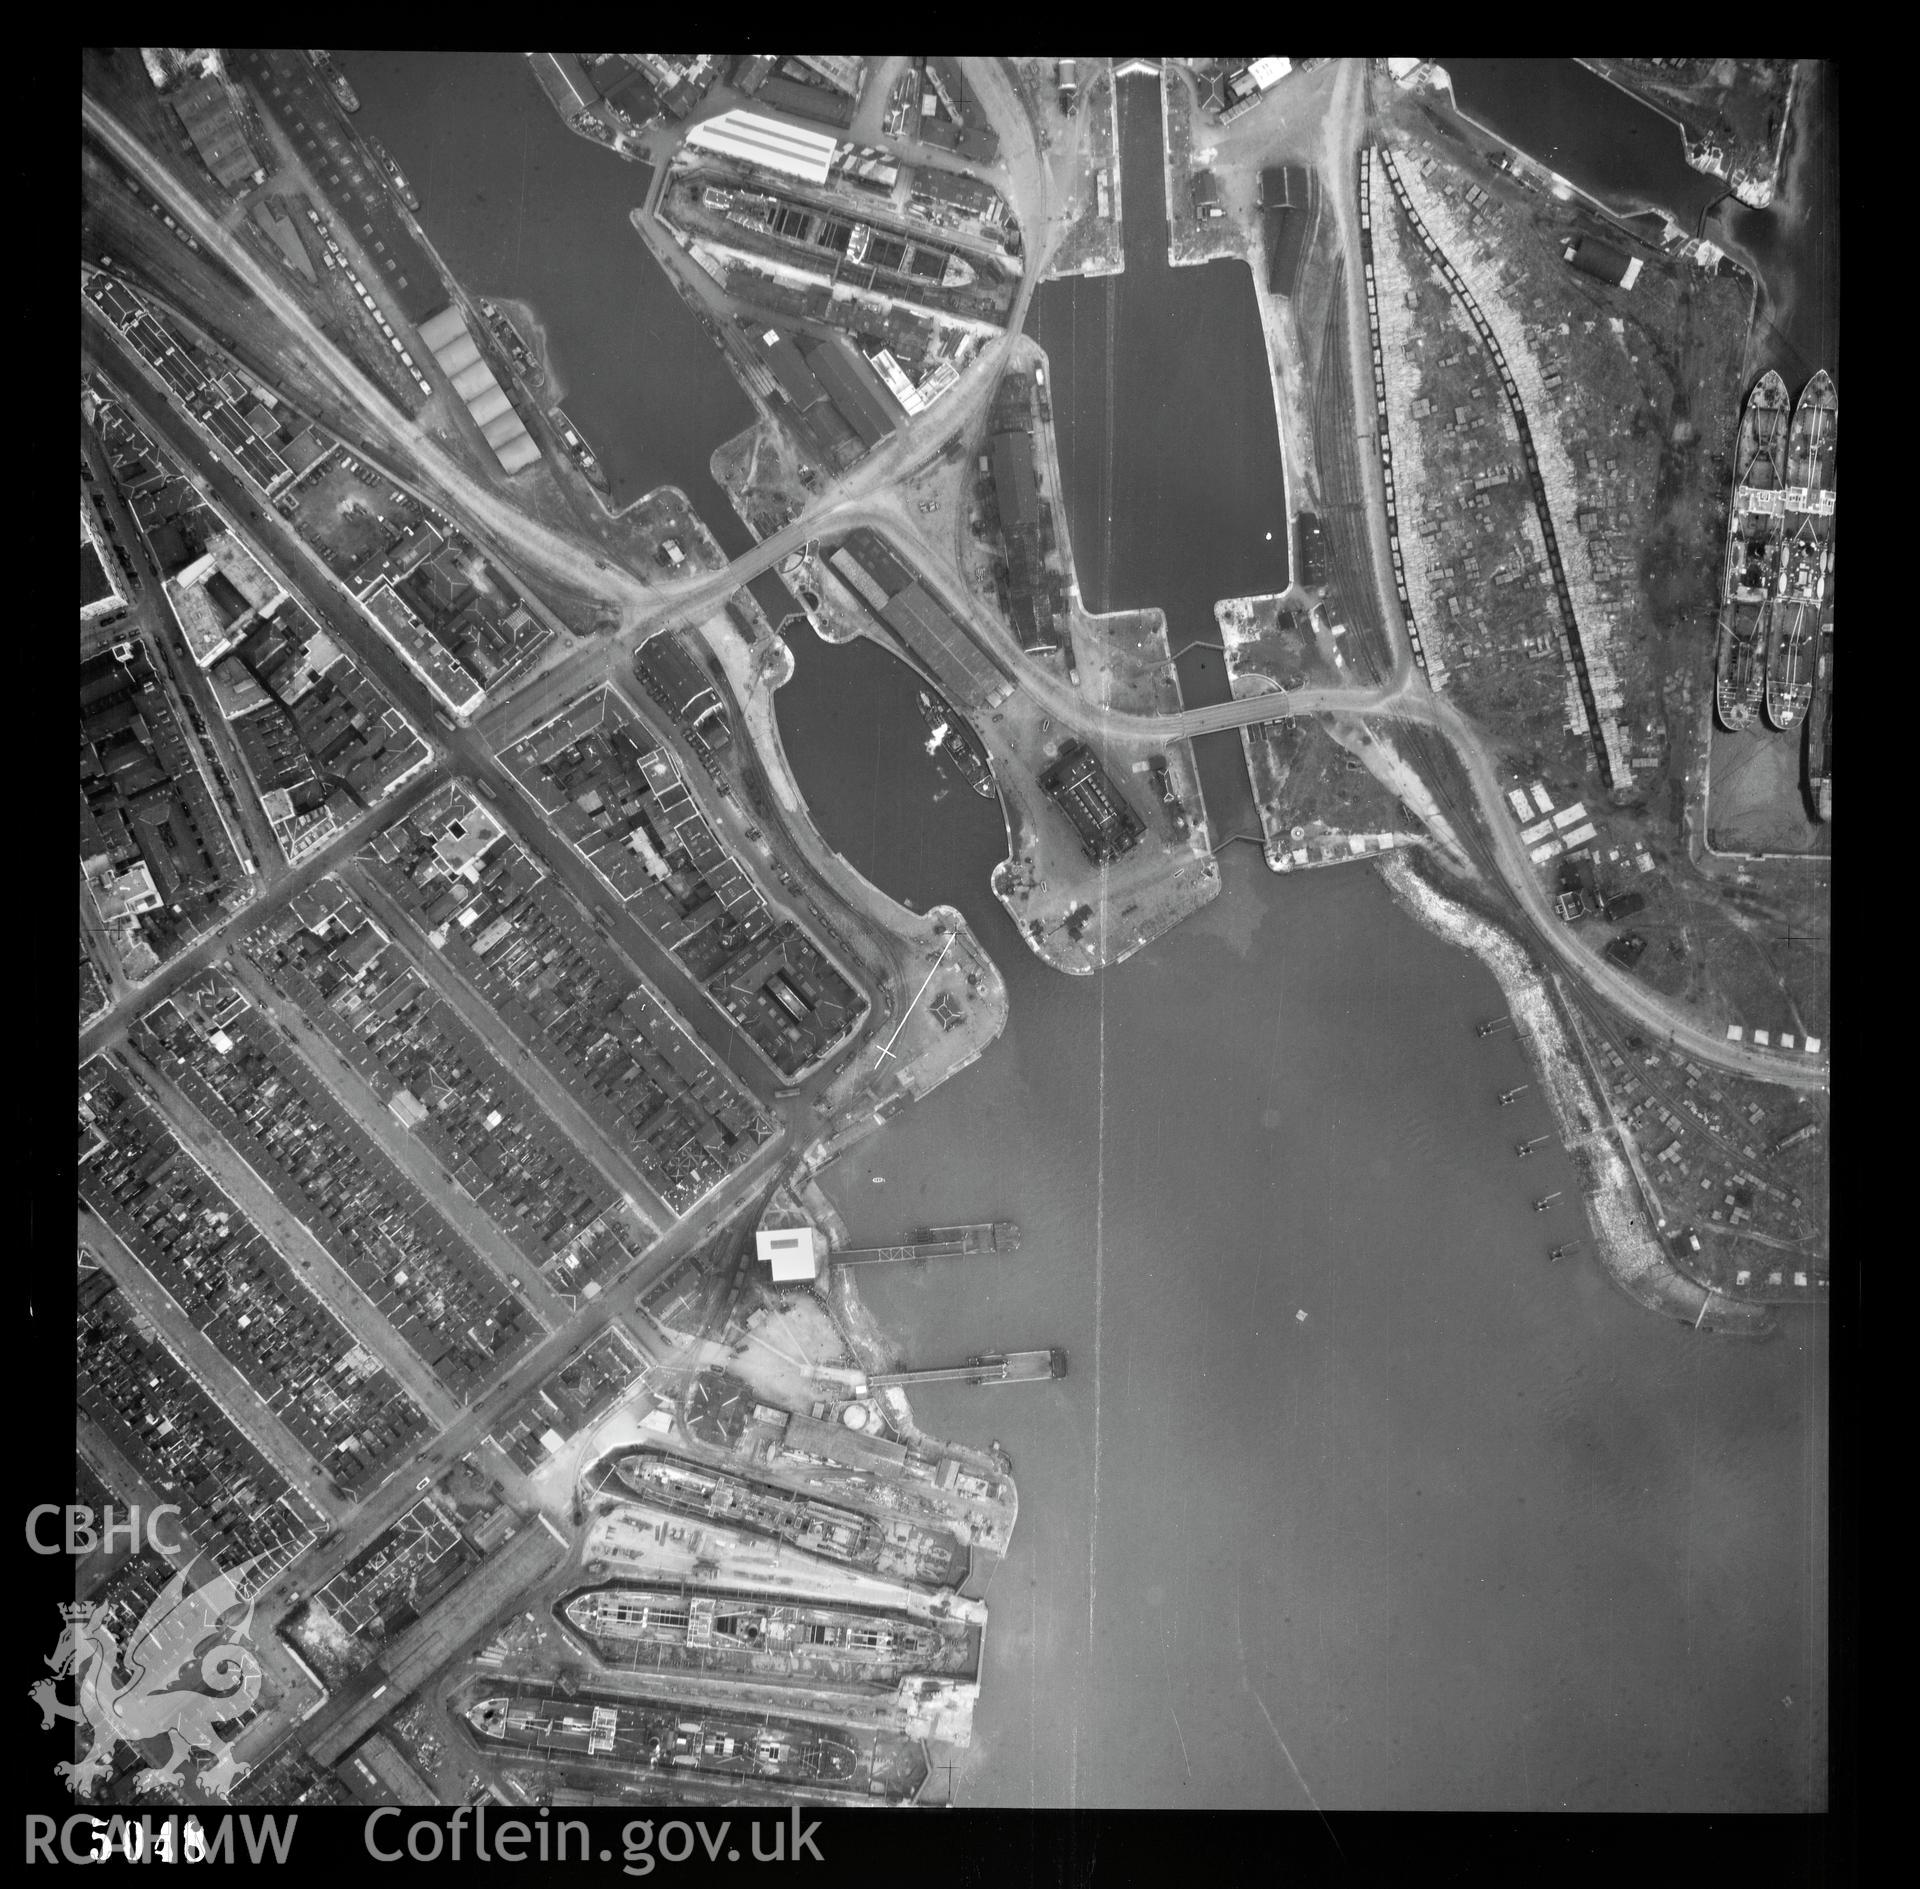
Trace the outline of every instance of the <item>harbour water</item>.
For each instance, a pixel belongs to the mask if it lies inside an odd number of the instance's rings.
[[[1678,124],[1570,58],[1441,59],[1452,83],[1459,110],[1618,213],[1664,210],[1690,232],[1699,233],[1701,216],[1728,191],[1725,181],[1695,170],[1686,163],[1684,134]]]
[[[336,55],[363,103],[356,125],[382,139],[420,195],[419,219],[444,261],[471,293],[512,295],[531,304],[545,326],[569,414],[598,454],[620,505],[663,483],[680,485],[733,554],[751,542],[709,476],[712,448],[753,420],[752,409],[709,336],[644,249],[627,219],[647,192],[650,171],[566,130],[519,53],[341,52]]]
[[[1011,1024],[983,1060],[828,1170],[856,1244],[884,1244],[919,1224],[1017,1219],[1022,1252],[944,1268],[869,1268],[859,1286],[908,1365],[1031,1343],[1064,1346],[1071,1375],[1058,1385],[920,1391],[914,1409],[927,1429],[1012,1451],[1023,1502],[1011,1557],[996,1576],[976,1744],[955,1774],[963,1803],[1797,1810],[1824,1789],[1826,1323],[1812,1314],[1761,1346],[1715,1345],[1637,1310],[1584,1259],[1551,1266],[1530,1197],[1577,1184],[1557,1151],[1516,1162],[1511,1144],[1546,1121],[1494,1098],[1528,1076],[1511,1036],[1477,1041],[1471,1025],[1503,1008],[1486,972],[1409,921],[1362,867],[1277,879],[1235,848],[1216,904],[1111,974],[1069,980],[1038,965],[986,888],[1006,838],[996,810],[925,755],[910,673],[873,646],[830,649],[803,631],[779,710],[785,742],[822,831],[871,879],[904,900],[957,903],[1008,978]],[[746,417],[715,352],[624,228],[639,174],[560,128],[516,57],[342,55],[371,122],[421,192],[426,228],[471,287],[532,300],[551,331],[574,413],[622,483],[681,482],[727,544],[739,536],[705,475],[706,455]],[[1165,605],[1179,632],[1219,596],[1283,584],[1239,529],[1215,538],[1206,521],[1247,518],[1249,446],[1183,458],[1192,440],[1236,441],[1272,415],[1263,361],[1144,293],[1130,257],[1118,344],[1094,343],[1099,372],[1061,369],[1054,411],[1077,441],[1066,470],[1088,598]],[[1165,357],[1127,344],[1153,321],[1208,365],[1167,397]],[[1159,158],[1142,180],[1127,105],[1127,219],[1153,216]],[[1090,478],[1106,492],[1097,592],[1081,517]],[[1169,299],[1223,266],[1159,275]]]
[[[976,1748],[957,1775],[961,1802],[1285,1806],[1771,1809],[1807,1807],[1824,1779],[1825,1325],[1811,1316],[1762,1346],[1716,1345],[1638,1310],[1584,1258],[1552,1266],[1531,1197],[1578,1184],[1556,1150],[1517,1162],[1512,1143],[1548,1124],[1495,1098],[1528,1075],[1512,1036],[1476,1040],[1472,1025],[1504,1007],[1489,975],[1409,921],[1364,868],[1276,879],[1250,854],[1225,859],[1221,900],[1119,969],[1092,980],[1061,978],[1035,961],[986,889],[1005,839],[994,811],[921,753],[910,676],[876,647],[828,648],[807,634],[780,707],[783,736],[821,829],[864,873],[914,905],[956,902],[1007,976],[1013,1020],[983,1061],[854,1150],[826,1178],[858,1245],[888,1242],[920,1224],[1012,1217],[1024,1228],[1020,1254],[959,1265],[865,1269],[859,1290],[910,1365],[1027,1343],[1065,1346],[1070,1377],[1049,1387],[918,1390],[915,1415],[930,1431],[1011,1450],[1023,1500],[1012,1555],[996,1576]]]
[[[1048,353],[1056,432],[1076,571],[1085,607],[1095,612],[1157,605],[1165,611],[1186,702],[1194,706],[1229,698],[1225,667],[1219,639],[1213,608],[1219,598],[1277,592],[1287,587],[1287,499],[1263,335],[1248,264],[1234,259],[1177,269],[1169,266],[1159,81],[1131,76],[1117,88],[1126,268],[1121,275],[1048,282],[1035,295],[1027,329]],[[1202,784],[1216,831],[1256,830],[1238,736],[1201,744]]]

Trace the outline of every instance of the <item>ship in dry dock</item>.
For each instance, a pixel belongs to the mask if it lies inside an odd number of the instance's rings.
[[[951,1534],[898,1518],[884,1520],[762,1481],[732,1475],[642,1449],[620,1457],[614,1466],[615,1477],[633,1494],[660,1507],[781,1540],[816,1556],[868,1572],[932,1587],[958,1587],[971,1568],[968,1547]]]
[[[1755,386],[1749,398],[1736,443],[1717,661],[1716,704],[1722,725],[1732,732],[1751,726],[1763,692],[1765,642],[1781,551],[1789,405],[1785,385],[1778,373],[1770,370]]]
[[[964,1625],[941,1626],[894,1612],[740,1589],[698,1589],[621,1582],[576,1593],[558,1606],[561,1620],[609,1665],[706,1668],[815,1680],[890,1685],[909,1673],[970,1672],[978,1657],[971,1630]]]
[[[1797,403],[1788,439],[1786,479],[1782,495],[1786,543],[1780,566],[1766,647],[1765,705],[1768,721],[1780,731],[1794,728],[1806,713],[1811,698],[1822,614],[1826,607],[1836,499],[1837,397],[1830,375],[1823,369],[1808,384]]]
[[[465,1716],[481,1739],[544,1754],[594,1760],[626,1770],[661,1769],[844,1787],[855,1784],[863,1771],[862,1755],[851,1738],[832,1727],[760,1715],[717,1712],[687,1705],[578,1694],[553,1698],[532,1690],[518,1690],[477,1700]]]

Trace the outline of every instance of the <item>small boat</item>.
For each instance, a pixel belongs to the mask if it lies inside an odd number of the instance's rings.
[[[918,705],[930,731],[926,747],[929,755],[944,751],[974,791],[983,797],[991,797],[995,791],[991,772],[977,735],[944,701],[923,688],[917,695]]]

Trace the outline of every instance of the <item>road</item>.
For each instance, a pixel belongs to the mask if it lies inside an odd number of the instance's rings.
[[[451,510],[476,512],[492,535],[513,545],[529,563],[621,607],[624,645],[669,624],[701,622],[746,582],[822,531],[864,522],[888,532],[919,564],[940,566],[880,496],[966,431],[988,399],[1054,243],[1054,176],[1038,155],[1022,113],[1019,134],[1008,141],[1009,194],[1025,231],[1036,232],[1006,338],[984,349],[954,392],[931,411],[906,422],[885,446],[825,489],[815,507],[718,572],[647,584],[552,530],[517,517],[506,498],[479,485],[414,424],[394,417],[383,395],[313,327],[302,308],[109,115],[87,100],[88,123],[255,291],[386,443]],[[1551,917],[1537,871],[1517,845],[1485,736],[1449,705],[1436,701],[1408,660],[1403,631],[1395,637],[1397,680],[1388,690],[1300,690],[1290,702],[1293,712],[1332,712],[1426,722],[1445,737],[1465,766],[1504,881],[1569,970],[1654,1031],[1685,1045],[1697,1060],[1754,1079],[1814,1090],[1827,1087],[1825,1066],[1716,1037],[1623,973]],[[1223,704],[1169,718],[1118,717],[1087,703],[1038,664],[1019,658],[1013,671],[1060,725],[1098,740],[1105,731],[1154,738],[1238,727],[1274,717],[1265,701]],[[1338,85],[1329,124],[1330,159],[1350,163],[1365,129],[1364,72],[1358,61]],[[606,659],[600,651],[582,649],[541,675],[528,694],[533,720]],[[1350,350],[1366,348],[1357,222],[1344,190],[1330,191],[1348,260],[1348,295],[1362,297],[1359,320],[1348,320]],[[525,726],[518,698],[485,722],[489,736]],[[1377,542],[1385,525],[1369,502],[1369,535]],[[949,582],[951,601],[966,601],[965,588]]]

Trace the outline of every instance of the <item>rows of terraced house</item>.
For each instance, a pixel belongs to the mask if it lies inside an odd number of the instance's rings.
[[[659,1197],[677,1215],[741,1164],[767,1139],[772,1125],[742,1088],[709,1057],[679,1018],[596,936],[587,915],[464,787],[454,782],[383,832],[368,850],[368,871],[417,923],[450,964],[564,1081],[572,1095],[635,1163]]]
[[[302,892],[247,939],[247,951],[275,989],[314,1022],[400,1124],[417,1138],[534,1267],[551,1268],[583,1233],[614,1206],[618,1193],[555,1126],[535,1101],[339,880],[330,876]]]
[[[650,936],[679,959],[778,1072],[790,1079],[816,1063],[855,1028],[865,1007],[853,985],[796,923],[775,913],[713,832],[669,751],[658,745],[610,687],[584,698],[501,756],[530,796]]]
[[[448,1390],[464,1401],[532,1341],[538,1329],[531,1315],[475,1254],[229,978],[214,973],[157,1006],[133,1034],[133,1042],[300,1220]]]
[[[190,1322],[226,1357],[342,1494],[356,1494],[377,1482],[428,1432],[428,1418],[195,1160],[155,1109],[135,1091],[127,1074],[97,1059],[82,1070],[80,1194],[86,1205],[131,1252]]]
[[[319,1517],[195,1379],[161,1336],[137,1316],[107,1272],[96,1269],[82,1275],[77,1301],[78,1399],[82,1417],[161,1500],[183,1510],[185,1532],[195,1547],[229,1572],[247,1561],[276,1569],[289,1563],[314,1539]]]

